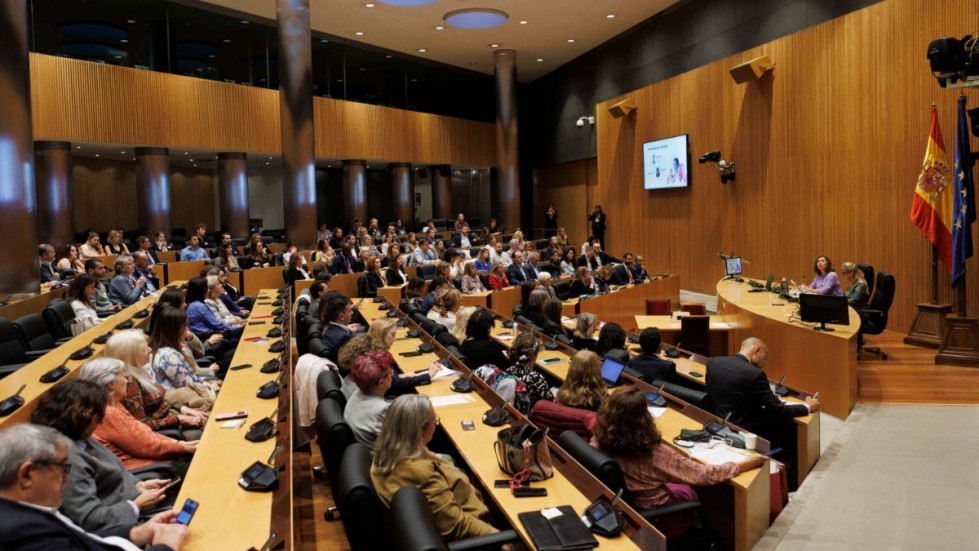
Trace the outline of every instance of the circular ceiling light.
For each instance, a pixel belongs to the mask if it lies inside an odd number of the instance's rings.
[[[417,6],[429,4],[433,3],[437,0],[376,0],[384,4],[392,5],[397,6]]]
[[[469,29],[485,29],[497,27],[505,23],[509,17],[507,13],[499,10],[484,8],[473,8],[467,9],[457,10],[447,13],[443,18],[446,23],[456,28]]]

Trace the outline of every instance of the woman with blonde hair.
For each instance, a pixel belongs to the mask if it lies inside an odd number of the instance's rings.
[[[455,288],[451,288],[441,293],[436,296],[433,308],[428,312],[427,317],[432,320],[445,326],[447,330],[451,331],[456,323],[456,314],[461,306],[461,292]]]
[[[571,359],[568,374],[556,397],[557,401],[565,406],[597,411],[607,395],[608,390],[602,378],[601,371],[601,359],[593,351],[583,350],[574,354]]]
[[[117,332],[106,341],[103,355],[107,358],[112,358],[122,361],[125,366],[125,376],[127,381],[125,394],[121,399],[122,406],[138,420],[153,430],[186,427],[202,427],[208,418],[207,414],[182,404],[166,400],[164,388],[153,380],[147,369],[151,353],[148,338],[143,331],[135,329]]]
[[[868,285],[862,270],[858,268],[856,264],[852,262],[846,262],[841,265],[842,282],[844,286],[844,296],[847,298],[848,304],[856,309],[861,309],[866,308],[869,297],[869,292]]]
[[[107,237],[107,242],[105,245],[105,251],[109,254],[119,255],[122,254],[131,254],[127,246],[122,241],[123,234],[117,230],[110,230]]]
[[[593,336],[595,330],[598,323],[597,316],[592,313],[584,313],[579,314],[573,334],[573,341],[572,346],[578,350],[588,350],[595,351],[597,343]]]

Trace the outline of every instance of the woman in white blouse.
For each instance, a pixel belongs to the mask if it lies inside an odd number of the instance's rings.
[[[80,274],[73,279],[65,296],[65,300],[70,304],[73,310],[77,321],[90,327],[98,324],[101,320],[98,316],[91,299],[94,294],[97,280],[93,276],[86,274]]]
[[[207,297],[204,302],[218,319],[223,323],[229,325],[244,325],[245,320],[231,313],[227,307],[220,298],[225,292],[224,288],[220,281],[219,277],[215,275],[210,275],[205,279],[207,280],[208,292]]]
[[[94,232],[90,232],[87,237],[86,243],[82,244],[79,251],[82,258],[86,259],[105,255],[104,249],[100,243],[100,239],[98,233]]]

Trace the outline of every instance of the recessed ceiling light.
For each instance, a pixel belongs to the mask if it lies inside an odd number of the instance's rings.
[[[436,31],[440,31],[444,30],[444,26],[436,26],[435,29]]]
[[[136,22],[136,20],[130,19],[126,21],[130,24],[135,24]]]
[[[417,79],[416,78],[412,78],[411,81],[412,82],[417,82]]]
[[[196,168],[197,166],[197,164],[194,164],[193,167]]]
[[[121,39],[120,42],[123,43],[127,43],[130,41],[127,39]]]
[[[390,55],[386,55],[385,58],[388,59],[392,59],[392,56]]]
[[[525,25],[528,24],[528,21],[524,20],[522,20],[519,22],[521,25]]]
[[[74,147],[77,149],[81,149],[83,147],[79,145],[79,146]]]
[[[500,46],[499,44],[495,43],[494,43],[490,45],[490,47],[495,48],[499,48]]]
[[[537,58],[536,62],[542,62],[545,60],[542,58]]]
[[[364,6],[367,8],[374,8],[375,6],[375,4],[371,3],[366,3]]]
[[[614,14],[609,14],[605,16],[607,17],[605,18],[609,19],[613,19],[617,16]]]
[[[330,41],[327,39],[321,39],[320,42],[323,43],[327,43]]]
[[[574,43],[575,41],[575,39],[568,39],[567,42],[570,43]]]
[[[337,80],[338,83],[342,83],[343,81],[343,79],[337,79]]]
[[[362,67],[358,69],[360,70],[358,71],[365,72],[367,69],[363,67]]]
[[[122,154],[123,154],[127,153],[124,151],[119,152]]]
[[[115,55],[114,57],[117,59],[122,59],[122,56],[120,55]]]
[[[225,43],[229,43],[232,41],[229,39],[224,39],[223,42]]]
[[[419,51],[417,52],[423,53],[427,52],[427,49],[425,48],[421,48],[417,50]]]
[[[216,55],[212,54],[211,53],[208,57],[211,59],[217,58],[216,57]]]
[[[95,157],[100,157],[100,154],[96,153],[98,154],[95,154]]]
[[[188,155],[188,152],[185,152],[184,155]]]
[[[194,162],[194,159],[190,159],[190,162]]]
[[[239,21],[243,24],[248,24],[251,22],[247,20],[241,20]]]
[[[268,162],[265,163],[267,166],[271,164]]]
[[[364,34],[364,32],[362,31],[356,31],[354,34],[357,36],[363,36]]]
[[[443,20],[448,24],[454,27],[464,29],[484,29],[496,27],[502,25],[508,20],[509,16],[506,12],[500,10],[484,8],[471,8],[452,11],[443,15]]]

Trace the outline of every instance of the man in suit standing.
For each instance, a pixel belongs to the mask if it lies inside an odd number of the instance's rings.
[[[783,402],[772,391],[763,368],[768,359],[769,351],[767,345],[758,338],[750,337],[742,342],[739,353],[733,356],[710,358],[706,368],[706,389],[713,405],[714,413],[723,419],[730,413],[730,422],[769,440],[773,448],[781,447],[783,451],[775,457],[788,465],[790,485],[798,479],[794,473],[796,466],[796,439],[793,418],[807,415],[819,411],[819,401],[811,397],[806,399],[804,403],[792,404]]]
[[[22,423],[0,430],[0,534],[4,534],[4,549],[35,549],[45,551],[106,551],[124,549],[142,549],[149,545],[150,551],[179,551],[189,535],[188,526],[174,523],[178,513],[174,511],[161,512],[142,525],[120,525],[89,533],[79,527],[58,511],[62,504],[62,494],[71,466],[68,460],[69,449],[74,445],[67,437],[51,427]],[[106,541],[111,537],[119,538],[115,541]]]
[[[677,384],[682,383],[676,373],[676,367],[673,361],[664,359],[659,356],[661,341],[661,335],[658,328],[644,328],[639,335],[639,342],[642,353],[631,358],[627,366],[636,372],[636,376],[649,383],[659,380],[665,382]]]

